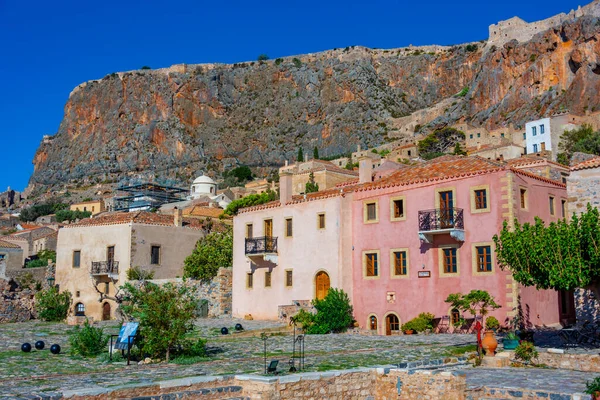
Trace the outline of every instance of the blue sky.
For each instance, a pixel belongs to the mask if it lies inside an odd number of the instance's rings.
[[[572,0],[540,0],[488,2],[484,1],[384,1],[324,0],[236,1],[111,1],[86,1],[0,0],[0,137],[2,141],[2,167],[0,174],[0,192],[8,186],[18,190],[24,189],[33,170],[32,159],[43,135],[57,133],[69,92],[81,82],[102,77],[113,72],[136,69],[146,65],[156,68],[179,63],[234,62],[253,60],[263,52],[272,58],[356,45],[385,48],[430,44],[454,44],[486,39],[489,24],[517,15],[528,21],[542,19],[586,4]]]

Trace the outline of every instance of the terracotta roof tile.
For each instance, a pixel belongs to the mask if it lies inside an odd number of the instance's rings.
[[[220,208],[212,207],[207,207],[199,205],[194,205],[194,206],[183,209],[183,215],[193,217],[202,217],[219,218],[221,214],[222,214],[224,210]]]
[[[584,169],[595,168],[600,167],[600,157],[595,157],[582,162],[571,167],[571,171],[583,170]]]
[[[131,223],[164,226],[174,226],[174,216],[171,214],[160,214],[143,211],[136,212],[115,212],[103,214],[95,217],[84,219],[77,223],[65,226],[65,228],[71,228],[91,226],[114,225]],[[183,226],[187,228],[196,229],[202,229],[203,227],[202,223],[197,219],[193,218],[183,218]]]
[[[12,234],[5,237],[5,240],[14,241],[12,240],[22,241],[26,241],[31,237],[34,241],[41,238],[57,232],[53,229],[48,227],[40,226],[35,226],[35,229],[27,229],[22,231],[18,231]]]
[[[21,247],[13,243],[1,240],[0,241],[0,248],[19,248]]]
[[[510,167],[520,168],[537,165],[548,164],[561,169],[568,170],[568,167],[559,163],[552,161],[540,156],[532,155],[530,156],[526,156],[514,159],[505,160]]]

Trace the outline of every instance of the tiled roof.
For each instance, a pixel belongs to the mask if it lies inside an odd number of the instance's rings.
[[[209,207],[198,205],[194,205],[183,210],[183,215],[187,216],[196,217],[202,217],[219,218],[221,214],[222,214],[224,210],[220,208],[213,207]]]
[[[92,226],[115,225],[131,223],[164,226],[174,226],[174,216],[171,214],[160,214],[143,211],[136,212],[114,212],[105,214],[95,217],[85,219],[77,223],[65,226],[65,228],[72,228]],[[203,227],[201,222],[194,218],[183,218],[183,226],[187,228],[198,229],[202,229]]]
[[[529,155],[531,156],[526,156],[518,158],[506,160],[507,164],[511,167],[520,168],[531,166],[546,164],[550,164],[551,166],[560,168],[561,169],[568,170],[568,167],[559,163],[549,160],[544,157],[533,155]]]
[[[600,167],[600,157],[595,157],[582,162],[571,167],[571,171],[583,170],[584,169],[595,168]]]
[[[331,163],[328,165],[323,164],[311,169],[299,171],[295,174],[306,174],[323,171],[338,173],[340,174],[354,176],[358,176],[358,172],[352,170],[348,170],[344,168],[341,168]]]
[[[0,248],[19,248],[21,247],[13,243],[1,240],[0,241]]]
[[[14,241],[14,240],[21,241],[26,241],[30,237],[35,240],[45,237],[52,234],[57,232],[53,229],[48,227],[40,226],[35,226],[35,229],[28,229],[21,231],[19,231],[5,237],[5,240]]]

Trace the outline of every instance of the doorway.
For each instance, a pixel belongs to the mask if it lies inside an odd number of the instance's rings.
[[[112,266],[114,262],[115,254],[115,246],[111,246],[107,247],[107,264],[110,266]]]
[[[328,273],[321,271],[316,274],[315,283],[316,291],[315,296],[317,300],[321,300],[325,298],[330,287],[330,279]]]
[[[450,228],[454,226],[453,217],[454,217],[453,206],[453,191],[443,191],[439,192],[440,222],[440,228],[445,229]]]
[[[562,290],[558,292],[559,296],[559,305],[560,323],[564,326],[570,326],[576,324],[576,315],[574,294],[573,290],[567,291]]]
[[[385,319],[386,323],[386,335],[391,335],[400,331],[400,327],[399,318],[394,314],[388,314]]]
[[[102,308],[102,320],[105,321],[110,320],[111,318],[111,307],[109,303],[108,302],[104,302]]]
[[[273,220],[271,219],[268,219],[264,220],[264,236],[267,237],[272,237],[273,235]]]

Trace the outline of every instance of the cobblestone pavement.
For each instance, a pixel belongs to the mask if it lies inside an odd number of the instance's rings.
[[[585,382],[590,381],[598,375],[597,373],[582,372],[566,370],[531,368],[507,368],[497,369],[474,368],[466,370],[468,388],[473,389],[484,386],[490,388],[496,388],[520,390],[526,389],[549,393],[572,394],[579,393],[583,393],[586,387]]]

